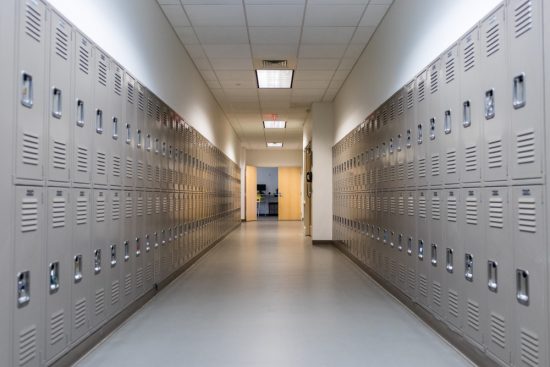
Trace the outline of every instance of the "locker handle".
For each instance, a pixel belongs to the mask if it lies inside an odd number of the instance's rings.
[[[411,131],[409,128],[406,133],[407,135],[406,140],[406,144],[407,148],[410,148],[411,146],[412,136]]]
[[[30,271],[24,271],[17,274],[17,303],[18,307],[22,307],[30,302]]]
[[[49,289],[50,293],[54,293],[55,292],[59,289],[60,285],[59,278],[59,262],[54,262],[49,264]]]
[[[137,144],[137,148],[141,148],[142,146],[142,133],[140,129],[138,129],[136,134]]]
[[[147,151],[151,151],[151,144],[152,146],[151,138],[150,134],[147,134],[146,139],[146,144],[145,142],[146,149]]]
[[[431,265],[435,267],[437,266],[437,244],[432,244],[431,247]]]
[[[451,112],[450,110],[446,110],[444,113],[444,133],[446,134],[450,134],[451,132],[452,127]]]
[[[436,122],[435,123],[435,118],[430,118],[430,134],[429,136],[430,140],[435,140],[436,136],[436,130],[435,126]]]
[[[403,235],[401,234],[399,234],[398,239],[398,245],[397,247],[398,251],[402,251],[403,248],[402,243]]]
[[[422,144],[423,140],[423,130],[422,124],[418,124],[417,129],[417,142],[418,144]]]
[[[402,138],[401,134],[398,134],[397,137],[397,148],[396,148],[399,153],[402,149]]]
[[[407,248],[407,252],[410,257],[412,254],[412,237],[409,237],[408,239]]]
[[[498,291],[498,263],[495,261],[489,260],[487,266],[488,264],[488,286],[489,290],[495,293]]]
[[[423,240],[419,240],[418,243],[418,255],[417,255],[419,260],[422,261],[423,261],[424,255],[424,242]]]
[[[516,285],[517,289],[516,296],[518,302],[528,307],[529,303],[529,275],[528,271],[520,269],[516,269]]]
[[[126,144],[130,144],[131,142],[131,126],[128,122],[126,125],[126,141],[125,139]]]
[[[102,134],[103,130],[103,111],[100,109],[96,109],[96,131],[98,134]]]
[[[145,249],[146,253],[150,252],[151,247],[150,245],[149,236],[148,234],[145,236],[146,240]]]
[[[447,248],[446,251],[446,269],[448,273],[453,273],[454,269],[454,258],[453,260],[454,254],[454,250],[450,248]]]
[[[465,279],[471,282],[473,281],[473,255],[471,254],[465,254]]]
[[[130,256],[130,252],[129,243],[130,242],[126,241],[124,243],[124,260],[125,262],[129,260]]]
[[[95,274],[99,274],[101,271],[101,249],[96,249],[94,252],[94,272]]]
[[[58,88],[54,87],[52,90],[52,116],[55,118],[60,119],[62,116],[62,90]]]
[[[522,108],[526,105],[525,86],[525,75],[526,74],[522,73],[513,78],[513,105],[514,109],[518,109]]]
[[[136,257],[139,257],[141,254],[141,244],[139,236],[138,238],[137,236],[135,240],[136,242]]]
[[[76,283],[81,281],[83,277],[82,268],[82,255],[76,255],[74,258],[74,282]]]
[[[467,128],[468,127],[471,125],[471,104],[469,100],[463,102],[463,127]]]
[[[22,72],[22,82],[21,101],[22,105],[28,108],[32,108],[33,106],[33,94],[34,96],[33,89],[33,76],[26,72]]]
[[[485,92],[485,115],[486,121],[495,117],[495,102],[494,89],[490,89]]]
[[[116,244],[112,244],[110,247],[110,263],[111,267],[115,267],[117,263],[117,257]]]
[[[113,116],[112,119],[112,138],[115,140],[119,139],[118,138],[118,118],[115,116]]]
[[[77,98],[76,104],[77,102],[77,112],[76,110],[77,119],[76,123],[78,127],[83,127],[85,122],[84,121],[84,115],[85,117],[84,110],[84,103],[82,100],[78,99]]]

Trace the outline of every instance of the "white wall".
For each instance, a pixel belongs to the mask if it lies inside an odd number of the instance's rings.
[[[235,161],[239,163],[240,141],[174,32],[156,1],[152,0],[50,0],[51,4],[55,7],[95,43],[108,53],[133,75],[177,112],[192,126]]]
[[[335,131],[333,143],[337,142],[363,120],[370,113],[439,55],[501,1],[495,0],[395,0],[385,17],[335,99]]]
[[[246,165],[249,165],[259,167],[302,167],[302,150],[285,150],[275,149],[271,150],[265,149],[267,150],[246,150]]]
[[[312,108],[312,172],[313,176],[312,189],[312,240],[332,240],[332,159],[333,125],[334,120],[333,107],[333,103],[313,103]]]

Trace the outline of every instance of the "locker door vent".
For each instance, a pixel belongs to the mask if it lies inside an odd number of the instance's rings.
[[[455,58],[454,57],[450,58],[446,61],[445,70],[445,79],[447,84],[448,84],[455,80]]]
[[[153,271],[152,264],[148,264],[145,269],[145,279],[148,283],[149,282],[153,280]]]
[[[431,175],[434,176],[439,176],[440,174],[440,163],[439,154],[435,153],[437,154],[433,154],[431,158]]]
[[[95,295],[95,315],[99,315],[103,313],[105,307],[104,300],[105,293],[103,288],[96,290]]]
[[[125,218],[132,218],[133,212],[133,200],[131,196],[127,196],[125,199]]]
[[[143,196],[142,198],[141,196],[137,198],[136,209],[136,215],[139,216],[143,216]]]
[[[476,331],[479,331],[480,325],[479,314],[480,310],[479,308],[479,304],[469,299],[468,298],[467,307],[467,322],[468,326]]]
[[[418,161],[418,175],[421,179],[422,178],[426,177],[426,159],[424,158],[420,158]]]
[[[102,195],[101,197],[97,197],[96,202],[96,222],[104,222],[105,218],[105,199]]]
[[[111,287],[111,304],[114,305],[119,302],[120,296],[120,288],[119,281],[117,280],[115,281],[113,281]]]
[[[57,197],[53,199],[52,208],[52,228],[60,228],[65,226],[66,208],[66,203],[65,198],[61,197]]]
[[[122,75],[120,71],[119,71],[114,74],[114,92],[119,96],[121,96],[122,92]]]
[[[137,164],[136,173],[137,177],[139,180],[143,180],[143,162],[140,160],[138,160]]]
[[[405,213],[404,197],[403,196],[399,196],[398,201],[398,214],[400,215],[404,215]]]
[[[145,97],[142,91],[139,91],[138,94],[138,101],[137,105],[139,110],[143,112],[145,108]]]
[[[432,219],[435,220],[440,220],[440,198],[438,197],[432,197],[431,209],[432,213]]]
[[[397,101],[397,115],[400,116],[404,113],[404,100],[403,96],[400,96]]]
[[[128,274],[126,274],[124,281],[124,295],[127,296],[131,293],[132,289],[132,274],[130,273]]]
[[[147,181],[152,182],[153,180],[153,168],[151,164],[147,164]]]
[[[408,285],[411,290],[415,289],[416,275],[415,270],[413,269],[409,269],[408,272]]]
[[[148,98],[147,105],[147,115],[149,118],[153,118],[154,114],[154,108],[152,99]]]
[[[503,163],[503,157],[502,142],[499,138],[499,140],[492,141],[488,143],[488,168],[495,168],[502,167]]]
[[[526,0],[514,9],[515,13],[514,14],[515,33],[515,37],[518,38],[529,31],[532,27],[533,20],[532,15],[532,0]]]
[[[157,196],[155,198],[155,214],[160,214],[161,207],[160,198],[161,197]]]
[[[491,341],[496,345],[503,349],[507,348],[506,347],[506,322],[504,318],[500,315],[492,312],[490,316],[491,320],[491,331],[490,333],[491,337]]]
[[[489,223],[490,227],[498,229],[503,229],[504,225],[504,211],[503,202],[502,198],[496,197],[492,197],[489,201]]]
[[[447,200],[447,220],[450,222],[456,222],[457,220],[457,201],[456,197],[448,197]]]
[[[414,162],[412,161],[408,162],[407,163],[407,178],[410,180],[414,179],[414,173],[415,171]]]
[[[103,60],[100,59],[98,62],[98,70],[97,68],[98,76],[98,82],[102,85],[106,87],[107,85],[107,69],[108,71],[107,63]]]
[[[530,164],[535,162],[535,134],[533,130],[530,130],[517,134],[516,139],[516,157],[518,165],[526,164]]]
[[[76,223],[78,225],[83,225],[87,223],[88,215],[88,198],[84,196],[77,198]]]
[[[478,165],[477,160],[477,147],[475,146],[469,146],[471,147],[466,147],[465,152],[465,167],[466,171],[473,171],[477,170]]]
[[[85,173],[89,172],[88,171],[88,149],[84,147],[80,146],[77,149],[77,168],[78,172]]]
[[[81,44],[79,48],[79,70],[83,72],[84,74],[88,75],[89,73],[89,65],[90,53],[88,49]]]
[[[26,133],[23,134],[22,151],[22,163],[28,165],[36,166],[39,164],[40,156],[40,140],[37,136]]]
[[[466,200],[466,222],[467,224],[476,225],[478,224],[478,211],[477,198],[475,197],[468,197]]]
[[[400,163],[398,166],[397,176],[399,181],[403,181],[405,178],[405,165],[404,163]]]
[[[407,279],[406,272],[406,268],[404,264],[399,264],[399,273],[398,277],[400,285],[401,284],[405,284],[406,282],[406,277]]]
[[[112,203],[112,215],[111,219],[114,221],[115,220],[119,220],[120,218],[120,198],[117,196],[113,196]]]
[[[414,198],[413,196],[409,196],[408,199],[408,214],[409,216],[413,216],[415,215],[414,206]]]
[[[456,159],[457,153],[456,155],[456,150],[446,151],[446,172],[448,175],[455,174],[457,170],[457,163]]]
[[[75,303],[74,310],[75,320],[74,318],[75,328],[78,328],[85,326],[86,322],[86,313],[87,309],[86,304],[86,299],[82,298]]]
[[[96,171],[98,175],[105,175],[106,173],[106,154],[102,152],[97,152],[96,155]]]
[[[63,340],[65,335],[64,315],[64,311],[60,310],[52,315],[50,319],[50,344],[53,345]]]
[[[38,229],[38,202],[37,198],[31,197],[26,197],[22,199],[21,208],[21,232],[25,233],[35,231]]]
[[[473,41],[472,41],[465,46],[463,52],[463,59],[464,71],[466,72],[473,68],[475,65],[475,46]]]
[[[141,267],[136,270],[136,287],[139,288],[143,286],[143,267],[142,269]]]
[[[438,90],[438,82],[439,70],[436,68],[438,67],[433,67],[431,71],[430,78],[430,93],[433,94],[437,92]]]
[[[153,208],[152,197],[147,197],[146,204],[146,213],[148,216],[153,214]]]
[[[134,86],[133,82],[128,82],[127,85],[127,99],[128,103],[132,104],[133,106],[134,102]]]
[[[22,331],[19,335],[19,352],[18,365],[21,366],[27,365],[28,363],[37,357],[36,332],[36,326],[34,325]]]
[[[458,318],[459,314],[458,309],[459,311],[458,302],[458,294],[453,290],[449,289],[448,292],[448,306],[449,312],[453,317]]]
[[[365,201],[365,208],[368,210],[370,210],[370,196],[366,196]]]
[[[427,277],[425,275],[421,274],[419,274],[419,290],[420,294],[424,297],[427,297],[428,291]]]
[[[58,56],[64,60],[68,60],[68,51],[69,35],[65,33],[65,32],[60,26],[56,27],[55,42],[55,52]]]
[[[532,233],[536,233],[536,203],[534,198],[530,197],[522,197],[518,199],[518,226],[520,231],[525,232]]]
[[[425,98],[425,81],[423,80],[421,80],[418,85],[418,103],[422,102]]]
[[[540,366],[539,361],[539,339],[537,335],[531,332],[521,328],[520,345],[521,354],[520,358],[523,363],[527,366],[532,367],[536,367]]]
[[[25,33],[30,37],[36,41],[41,43],[42,19],[42,15],[39,9],[37,9],[37,5],[34,5],[31,1],[27,1],[26,6]]]
[[[390,214],[395,214],[396,212],[396,201],[394,196],[393,196],[391,197],[390,198]]]
[[[420,218],[426,218],[426,212],[427,214],[426,207],[426,198],[423,196],[421,196],[418,201],[419,215]]]
[[[376,197],[376,210],[377,212],[381,212],[381,197],[377,196],[379,197]]]
[[[112,172],[113,176],[116,177],[120,177],[121,167],[121,160],[120,156],[116,155],[115,155],[111,158],[113,159]]]
[[[133,159],[128,157],[126,159],[125,174],[127,179],[133,179]]]
[[[62,170],[66,169],[67,164],[66,151],[66,144],[62,143],[63,142],[54,141],[53,148],[53,167],[57,169],[62,169]]]
[[[500,50],[500,24],[496,22],[493,26],[486,31],[485,39],[486,47],[486,56],[489,57],[496,53]]]
[[[414,92],[413,88],[409,88],[407,91],[407,109],[410,109],[414,107]]]
[[[387,197],[383,197],[382,199],[383,205],[383,212],[386,213],[388,212],[388,199]],[[170,210],[168,211],[172,212],[172,200],[170,200]]]

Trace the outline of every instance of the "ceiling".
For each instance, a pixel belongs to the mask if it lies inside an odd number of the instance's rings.
[[[283,141],[283,149],[302,149],[302,129],[312,102],[332,101],[391,4],[392,0],[157,0],[182,43],[225,113],[245,148],[250,149],[266,149],[266,142]],[[292,89],[265,90],[257,88],[254,69],[259,68],[263,59],[288,60],[289,67],[295,70]],[[261,121],[270,119],[287,120],[287,128],[279,130],[265,130]]]

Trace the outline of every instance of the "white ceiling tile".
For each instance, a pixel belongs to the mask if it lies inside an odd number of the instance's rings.
[[[317,98],[321,98],[324,93],[325,89],[293,89],[292,94],[292,98],[297,97],[306,97]]]
[[[363,51],[365,47],[365,44],[350,44],[346,50],[343,57],[346,58],[352,58],[356,59],[360,56]]]
[[[237,79],[231,80],[223,79],[225,80],[219,80],[220,83],[223,88],[227,90],[228,89],[240,89],[245,88],[249,89],[258,87],[255,81],[247,80],[241,80]]]
[[[193,61],[198,70],[208,70],[212,69],[212,68],[208,59],[206,58],[194,58]]]
[[[255,26],[273,26],[277,27],[286,26],[301,26],[303,17],[304,5],[247,5],[246,10],[248,25],[252,27]]]
[[[203,46],[205,52],[210,59],[217,58],[242,58],[251,57],[249,44],[222,44],[212,45],[208,44]]]
[[[350,70],[337,70],[334,74],[332,80],[336,80],[343,81],[346,79],[350,72]]]
[[[338,92],[339,89],[328,89],[325,94],[325,95],[323,99],[324,102],[329,102],[333,101]]]
[[[264,100],[269,99],[278,99],[276,100],[286,99],[290,98],[292,91],[291,89],[260,89],[258,90],[260,98],[260,99]]]
[[[334,58],[325,59],[315,58],[298,58],[297,70],[325,70],[336,69],[339,63],[340,59]]]
[[[198,44],[199,42],[192,27],[174,27],[176,33],[180,39],[182,43],[187,44]]]
[[[242,44],[240,43],[248,44],[249,42],[248,35],[246,27],[195,27],[195,31],[199,40],[203,44]]]
[[[203,77],[204,80],[207,81],[213,81],[217,80],[216,74],[211,70],[201,70],[200,72]]]
[[[190,56],[194,59],[197,58],[206,58],[206,55],[201,45],[199,44],[186,44],[185,47]]]
[[[180,1],[178,0],[157,0],[157,2],[161,5],[169,5],[180,4]]]
[[[211,58],[210,62],[212,66],[216,71],[221,70],[253,70],[252,60],[249,58],[228,58],[230,59],[222,58]]]
[[[325,80],[329,81],[334,73],[334,70],[297,70],[294,75],[294,81],[299,81],[297,80],[303,81],[314,80],[312,81],[321,80]]]
[[[250,70],[251,71],[237,70],[216,70],[216,74],[219,80],[242,80],[247,82],[251,81],[255,83],[256,81],[256,77],[254,71]]]
[[[283,59],[296,58],[298,50],[298,46],[295,44],[274,44],[270,45],[262,44],[252,44],[252,52],[254,58],[265,59]]]
[[[249,4],[272,5],[270,4],[294,4],[303,5],[305,2],[305,0],[244,0],[244,3],[248,5]]]
[[[326,89],[329,83],[329,80],[311,80],[307,81],[301,80],[295,80],[293,83],[293,88],[298,89],[309,88],[313,88]]]
[[[359,26],[377,26],[380,22],[387,11],[390,5],[371,5],[369,4],[361,21]]]
[[[238,5],[242,4],[242,0],[180,0],[182,5]]]
[[[181,5],[161,5],[162,9],[165,14],[167,18],[174,27],[185,26],[189,26],[190,24],[184,11]]]
[[[346,49],[346,44],[326,44],[306,45],[302,44],[299,50],[299,58],[340,58],[344,53]]]
[[[301,40],[301,44],[340,44],[338,43],[346,44],[350,41],[355,30],[355,27],[304,27]]]
[[[338,68],[338,70],[351,70],[355,64],[357,60],[357,58],[345,58],[343,59],[342,59],[340,64]]]
[[[308,0],[308,4],[311,5],[365,5],[370,2],[368,1],[370,0]]]
[[[242,5],[185,5],[184,7],[193,26],[245,26],[245,19]]]
[[[298,44],[300,40],[301,27],[249,27],[250,41],[254,44]]]
[[[207,84],[209,88],[213,89],[217,89],[222,88],[221,84],[216,80],[209,80],[211,81],[206,81],[206,85]]]
[[[370,39],[374,32],[376,28],[376,26],[367,26],[363,27],[357,27],[356,31],[351,41],[352,44],[366,44]]]
[[[369,4],[378,4],[391,5],[393,2],[393,0],[370,0]]]
[[[365,7],[361,5],[340,5],[336,6],[332,5],[308,5],[304,23],[305,26],[357,26],[360,20],[362,14]]]
[[[334,79],[336,80],[332,80],[330,84],[328,85],[328,89],[339,89],[342,85],[344,81],[342,80],[338,80]]]

